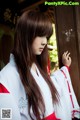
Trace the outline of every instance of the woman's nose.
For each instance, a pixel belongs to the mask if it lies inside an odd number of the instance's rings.
[[[41,43],[42,46],[45,46],[47,44],[45,43]]]

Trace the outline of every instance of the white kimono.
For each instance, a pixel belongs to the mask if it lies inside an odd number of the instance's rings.
[[[54,108],[52,102],[52,98],[49,87],[48,86],[43,78],[40,73],[37,67],[36,65],[36,67],[38,74],[38,76],[31,68],[31,73],[35,79],[40,88],[44,100],[45,106],[45,120],[58,120],[55,118],[62,120],[72,120],[72,117],[77,116],[75,117],[80,118],[79,112],[79,106],[75,95],[73,90],[70,78],[68,71],[66,67],[63,67],[59,70],[53,73],[51,76],[52,81],[54,84],[59,93],[60,97],[59,103],[56,106],[54,103]],[[0,75],[0,84],[3,85],[8,92],[4,93],[0,93],[0,120],[4,119],[5,120],[5,117],[7,120],[11,119],[12,120],[31,120],[31,119],[28,113],[28,98],[27,98],[25,90],[22,83],[14,60],[14,57],[11,53],[10,58],[10,62],[1,70]],[[36,119],[31,109],[32,116]],[[51,116],[55,114],[53,113],[55,113],[56,118]],[[75,112],[73,111],[74,109],[75,111]],[[71,98],[70,96],[71,94]],[[6,114],[7,112],[7,116]]]

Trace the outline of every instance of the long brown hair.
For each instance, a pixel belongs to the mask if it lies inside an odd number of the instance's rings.
[[[34,120],[32,116],[30,110],[32,106],[32,108],[33,112],[36,117],[37,120],[41,120],[40,116],[40,112],[44,118],[45,106],[44,101],[40,91],[39,87],[35,81],[30,71],[31,66],[33,62],[37,62],[35,63],[37,64],[40,71],[44,79],[47,83],[50,89],[52,96],[53,101],[56,103],[58,101],[57,94],[58,94],[56,89],[51,81],[51,80],[47,72],[48,56],[48,52],[47,45],[44,49],[44,50],[41,55],[36,56],[36,61],[35,60],[34,54],[32,52],[32,44],[34,40],[37,36],[46,36],[48,40],[49,38],[52,34],[53,33],[52,24],[49,20],[47,16],[43,13],[38,12],[34,11],[27,11],[29,12],[24,12],[20,18],[19,19],[16,26],[14,41],[14,47],[13,52],[15,59],[16,64],[22,81],[24,87],[26,92],[26,94],[28,97],[28,111],[30,116],[32,120]]]

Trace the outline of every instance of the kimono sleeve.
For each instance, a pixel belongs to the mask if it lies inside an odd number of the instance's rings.
[[[80,118],[80,109],[76,96],[71,82],[71,78],[68,70],[67,67],[63,66],[63,67],[55,72],[51,75],[52,77],[53,78],[54,78],[57,83],[61,88],[61,90],[63,91],[65,98],[66,96],[65,97],[66,92],[69,97],[67,98],[70,99],[71,108],[69,109],[71,109],[72,117],[73,119],[75,117]]]
[[[65,67],[63,67],[60,69],[63,74],[64,74],[66,82],[67,82],[68,89],[69,93],[72,106],[72,118],[77,117],[75,118],[80,118],[80,107],[77,100],[74,90],[72,84],[69,72],[67,68]]]
[[[0,120],[2,119],[6,119],[10,120],[8,119],[15,120],[21,120],[21,119],[18,106],[17,106],[12,94],[10,92],[5,81],[6,80],[5,77],[2,77],[3,75],[2,76],[0,72]]]

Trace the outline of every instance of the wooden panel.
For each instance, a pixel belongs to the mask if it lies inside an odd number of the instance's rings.
[[[78,48],[79,52],[78,54],[79,66],[80,69],[80,5],[79,7],[75,7],[75,12],[76,24],[75,22],[76,26],[76,31],[78,42]]]
[[[78,91],[77,92],[79,93],[77,93],[79,97],[79,102],[80,100],[80,6],[78,7],[79,6],[75,6],[75,20],[76,18],[75,22],[76,26],[76,31],[78,42],[78,59],[79,63],[78,61],[79,71],[79,80]]]
[[[58,49],[59,57],[60,66],[62,65],[61,62],[61,57],[63,52],[67,50],[71,53],[72,60],[72,64],[70,68],[71,69],[70,72],[71,77],[74,90],[76,94],[77,98],[79,102],[80,105],[80,95],[79,93],[80,89],[79,85],[80,87],[80,82],[79,77],[80,79],[79,72],[79,58],[78,60],[79,52],[79,48],[78,50],[79,46],[76,32],[76,26],[75,22],[76,24],[75,20],[76,22],[75,16],[74,7],[70,6],[57,6],[59,7],[55,7],[55,14],[56,30]]]

